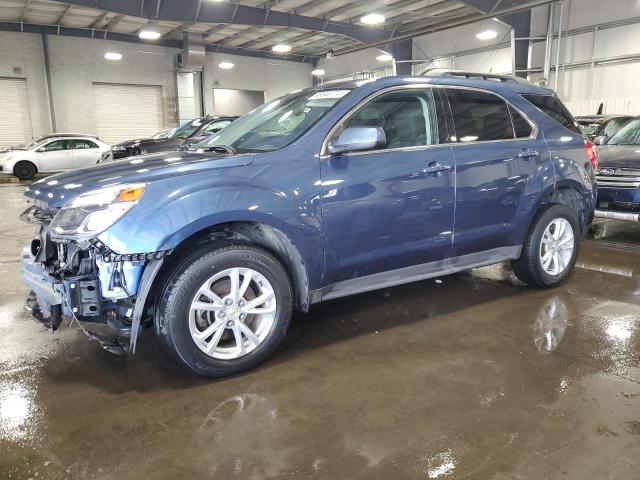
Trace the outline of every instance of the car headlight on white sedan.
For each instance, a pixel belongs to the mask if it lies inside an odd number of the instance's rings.
[[[138,203],[144,192],[146,184],[142,183],[112,186],[90,191],[75,197],[56,214],[51,223],[50,228],[53,235],[57,237],[63,237],[77,239],[86,239],[94,237],[101,233],[115,223],[134,206]]]

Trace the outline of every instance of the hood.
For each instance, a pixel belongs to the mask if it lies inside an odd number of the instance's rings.
[[[632,168],[640,169],[640,145],[605,145],[598,146],[597,155],[597,160],[600,167],[606,166],[609,167]]]
[[[125,141],[113,146],[112,145],[112,149],[124,149],[132,147],[146,147],[151,146],[162,145],[170,142],[174,140],[174,138],[160,138],[156,139],[150,138],[144,138],[142,139],[137,139]]]
[[[85,192],[106,186],[139,182],[149,183],[171,177],[181,176],[200,175],[216,170],[247,165],[253,162],[255,154],[239,154],[235,155],[211,153],[187,152],[173,152],[148,155],[101,164],[87,168],[72,171],[51,176],[35,182],[26,190],[25,195],[31,198],[46,202],[50,208],[58,208],[63,206],[74,197]]]

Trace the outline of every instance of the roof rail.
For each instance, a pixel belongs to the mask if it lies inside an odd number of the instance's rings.
[[[533,85],[532,83],[525,79],[509,75],[504,75],[456,70],[437,68],[429,68],[420,73],[421,76],[429,76],[452,77],[472,79],[479,79],[502,82],[508,82],[526,85]]]

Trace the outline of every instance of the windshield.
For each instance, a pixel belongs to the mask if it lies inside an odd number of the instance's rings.
[[[199,129],[206,120],[207,119],[201,118],[197,118],[188,122],[183,125],[178,127],[170,132],[169,137],[172,138],[176,137],[182,139],[190,137],[195,131]]]
[[[155,139],[159,139],[168,138],[170,134],[175,130],[173,129],[165,129],[155,134],[150,138]]]
[[[603,127],[599,130],[598,135],[601,136],[611,137],[614,133],[622,127],[626,122],[630,120],[630,117],[621,117],[612,119],[603,125]]]
[[[640,118],[632,120],[614,134],[607,143],[609,145],[640,145]]]
[[[329,111],[340,99],[351,91],[346,89],[339,90],[307,91],[282,97],[261,106],[242,117],[212,137],[200,143],[198,148],[207,148],[217,146],[229,147],[238,152],[263,152],[276,150],[294,142],[307,131]]]

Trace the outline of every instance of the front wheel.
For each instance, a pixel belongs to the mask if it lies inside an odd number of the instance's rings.
[[[553,287],[562,283],[573,270],[579,252],[580,242],[580,229],[576,212],[566,206],[557,204],[549,206],[537,216],[526,239],[520,258],[512,262],[513,271],[519,279],[530,285],[538,287]]]
[[[28,161],[18,161],[14,167],[14,175],[18,177],[21,180],[29,180],[33,178],[37,172],[36,166],[32,163]]]
[[[183,364],[200,375],[211,377],[226,377],[254,368],[266,360],[275,350],[285,336],[292,314],[292,288],[286,272],[280,263],[269,253],[259,248],[241,244],[234,244],[195,254],[180,264],[173,273],[160,299],[158,307],[159,338],[168,351]]]

